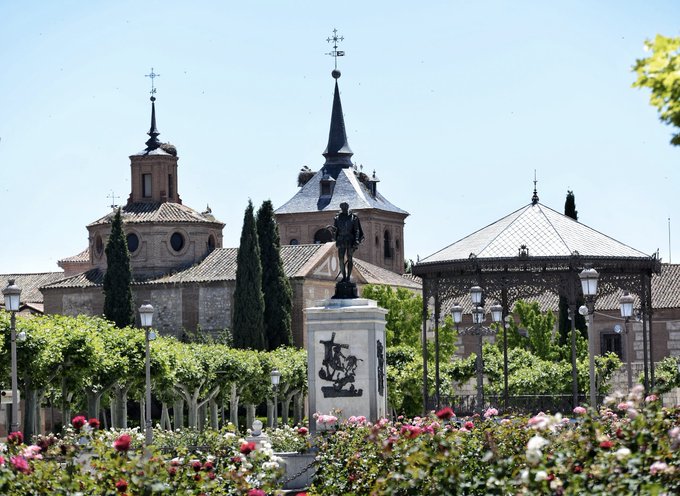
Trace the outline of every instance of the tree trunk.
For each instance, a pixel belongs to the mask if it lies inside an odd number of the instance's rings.
[[[294,422],[297,426],[302,423],[304,416],[304,395],[300,392],[295,395],[293,400],[294,418]]]
[[[24,393],[24,412],[23,433],[27,444],[31,444],[32,435],[36,434],[35,424],[37,405],[36,406],[38,393],[36,390],[25,388]]]
[[[70,422],[71,418],[71,403],[73,396],[73,392],[69,392],[68,389],[65,378],[62,378],[62,416],[62,424],[65,426]]]
[[[237,431],[239,430],[238,413],[239,401],[239,397],[237,389],[236,384],[232,384],[231,387],[229,402],[230,406],[230,421],[235,427]]]
[[[87,413],[89,418],[99,418],[100,402],[103,391],[99,392],[94,392],[90,390],[86,391],[87,405]]]
[[[161,429],[167,430],[171,430],[172,428],[171,426],[169,414],[168,407],[167,403],[164,401],[162,403],[162,410],[160,422]]]
[[[272,426],[273,428],[273,420],[274,416],[273,413],[274,407],[273,398],[268,398],[266,399],[267,411],[267,419],[266,426],[271,428]]]
[[[130,388],[130,385],[122,385],[118,383],[113,386],[112,407],[114,404],[116,408],[112,408],[112,426],[115,428],[127,428],[127,408],[128,392]]]
[[[219,416],[218,405],[215,399],[211,399],[209,403],[210,409],[210,425],[212,429],[217,430],[219,429]]]
[[[247,406],[246,404],[246,429],[252,428],[252,425],[255,419],[255,413],[256,405],[252,404],[248,404]]]
[[[174,425],[175,429],[182,429],[184,426],[184,401],[181,397],[174,401],[173,407]]]
[[[298,390],[294,390],[289,392],[282,397],[281,402],[281,409],[280,413],[281,417],[281,425],[288,425],[290,406],[291,402],[295,397],[298,393]]]

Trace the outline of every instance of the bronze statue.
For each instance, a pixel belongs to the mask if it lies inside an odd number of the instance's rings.
[[[350,278],[353,266],[353,254],[364,239],[364,235],[359,218],[355,213],[348,212],[349,207],[348,203],[344,202],[340,204],[341,212],[336,215],[334,219],[333,233],[338,251],[338,255],[341,267],[342,278],[341,282],[346,283],[350,282]]]

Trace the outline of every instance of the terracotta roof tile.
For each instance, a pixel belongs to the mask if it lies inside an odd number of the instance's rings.
[[[20,297],[21,302],[32,303],[43,303],[43,296],[39,289],[42,286],[59,280],[64,278],[64,272],[49,272],[45,273],[13,274],[6,274],[0,275],[0,290],[7,286],[9,279],[14,279],[16,284],[22,291]]]
[[[187,206],[177,203],[168,202],[158,203],[140,203],[127,204],[121,208],[122,218],[125,223],[160,223],[164,222],[211,223],[219,224],[221,226],[225,225],[219,221],[210,213],[200,213]],[[90,226],[111,223],[116,213],[112,212],[88,225]]]

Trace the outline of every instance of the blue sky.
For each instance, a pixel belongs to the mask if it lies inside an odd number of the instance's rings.
[[[332,60],[326,40],[335,26],[344,38],[340,85],[348,134],[356,163],[380,176],[379,188],[391,202],[410,212],[404,239],[406,258],[424,257],[530,202],[535,169],[541,202],[561,212],[567,189],[574,189],[580,221],[649,254],[659,249],[664,262],[669,260],[667,219],[671,217],[673,262],[680,262],[680,149],[669,146],[670,130],[659,122],[646,92],[631,88],[634,59],[644,56],[643,41],[657,33],[679,36],[680,1],[552,1],[319,2],[23,1],[0,1],[0,203],[3,208],[0,273],[58,271],[56,262],[87,247],[87,224],[109,212],[111,190],[124,202],[130,191],[129,155],[143,150],[149,125],[149,68],[158,73],[157,114],[161,140],[176,144],[180,157],[179,192],[185,204],[202,211],[208,203],[216,217],[225,223],[224,246],[238,246],[244,208],[250,197],[256,206],[268,198],[278,207],[296,192],[297,171],[304,165],[320,169],[328,134],[333,89]]]

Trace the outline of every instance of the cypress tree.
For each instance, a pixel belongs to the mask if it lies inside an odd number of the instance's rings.
[[[273,206],[271,200],[265,200],[257,212],[257,230],[262,270],[262,290],[264,297],[264,319],[265,333],[268,349],[273,350],[281,346],[287,346],[292,344],[291,320],[292,306],[292,290],[288,279],[285,274],[282,260],[280,254],[280,239],[277,224],[275,220]]]
[[[559,319],[560,341],[563,344],[569,342],[569,335],[571,331],[571,325],[568,316],[568,303],[566,297],[560,295],[559,302]],[[574,192],[568,189],[564,207],[564,215],[578,222],[578,213],[576,209],[575,198]],[[575,319],[576,328],[585,334],[586,325],[585,324],[585,317],[576,312]],[[582,298],[577,298],[576,306],[577,310],[583,303]]]
[[[104,316],[120,328],[134,324],[134,315],[131,286],[132,278],[130,266],[130,257],[122,225],[121,211],[119,207],[111,224],[111,233],[105,249],[107,260],[107,268],[103,284],[105,297],[104,304]]]
[[[262,291],[262,272],[258,242],[252,202],[250,199],[245,213],[237,259],[236,280],[234,298],[233,321],[233,345],[237,348],[248,348],[258,350],[266,349],[264,329],[264,299]]]

